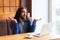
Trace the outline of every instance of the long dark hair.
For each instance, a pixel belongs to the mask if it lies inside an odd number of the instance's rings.
[[[18,10],[16,12],[14,19],[16,19],[19,23],[19,18],[21,17],[22,11],[24,8],[25,7],[22,7],[18,8]]]

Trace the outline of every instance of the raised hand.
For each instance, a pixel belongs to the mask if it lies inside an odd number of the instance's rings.
[[[17,23],[17,20],[12,17],[8,17],[8,19],[12,21]]]
[[[31,20],[33,21],[36,20],[34,21],[38,21],[42,20],[42,18],[38,19],[35,18]]]

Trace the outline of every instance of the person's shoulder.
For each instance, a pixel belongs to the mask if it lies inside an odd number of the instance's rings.
[[[27,18],[30,20],[33,18],[31,17]]]

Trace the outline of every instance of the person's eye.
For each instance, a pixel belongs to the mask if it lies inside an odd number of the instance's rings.
[[[23,13],[27,13],[28,12],[22,11]]]

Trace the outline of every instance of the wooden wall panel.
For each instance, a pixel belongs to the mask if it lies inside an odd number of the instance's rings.
[[[9,6],[9,0],[4,0],[4,6]]]
[[[18,8],[19,7],[21,6],[21,0],[0,0],[0,19],[5,19],[9,16],[13,17],[15,15],[16,11]]]
[[[4,7],[4,14],[9,14],[9,7]]]
[[[0,0],[0,6],[3,6],[3,0]]]
[[[14,17],[14,14],[3,14],[5,15],[1,14],[0,15],[0,20],[4,19],[8,19],[9,16]]]
[[[0,12],[3,12],[3,7],[0,7]]]
[[[20,0],[16,0],[16,6],[19,6],[17,7],[21,6],[20,3],[21,5],[20,1],[21,2]]]
[[[10,6],[15,6],[16,4],[16,0],[10,0]]]
[[[10,11],[12,12],[16,12],[16,7],[10,7]]]

